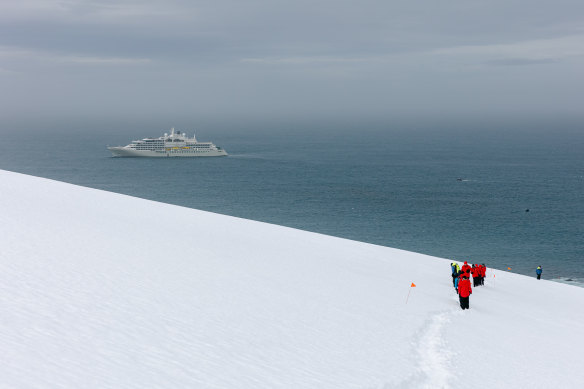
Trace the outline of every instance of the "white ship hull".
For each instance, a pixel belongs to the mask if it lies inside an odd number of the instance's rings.
[[[170,135],[166,133],[162,137],[154,138],[145,138],[141,140],[136,140],[126,146],[107,147],[115,157],[211,157],[228,156],[227,152],[223,149],[210,142],[199,142],[195,137],[189,138],[186,133],[176,132],[172,127]]]
[[[108,147],[114,157],[207,157],[228,156],[227,152],[224,150],[171,150],[162,151],[140,150],[136,150],[124,147]]]

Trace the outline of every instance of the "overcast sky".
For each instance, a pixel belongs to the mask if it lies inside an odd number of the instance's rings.
[[[261,115],[291,117],[373,116],[378,117],[440,115],[577,115],[584,112],[584,0],[386,0],[382,1],[312,0],[215,0],[209,1],[167,0],[1,0],[0,5],[0,113],[4,118],[110,116],[136,117],[144,115],[181,116]]]

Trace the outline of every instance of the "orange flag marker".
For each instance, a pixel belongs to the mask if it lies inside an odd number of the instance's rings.
[[[511,270],[511,268],[509,267],[506,269]]]
[[[411,290],[412,287],[416,287],[415,283],[412,282],[409,290],[408,293],[406,300],[406,304],[407,304]]]

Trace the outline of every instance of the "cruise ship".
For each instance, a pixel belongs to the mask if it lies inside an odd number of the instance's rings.
[[[162,136],[157,138],[145,138],[141,140],[136,140],[126,146],[107,147],[115,157],[205,157],[228,156],[227,152],[223,149],[210,142],[201,142],[197,141],[194,135],[191,139],[184,132],[176,131],[173,127],[170,134],[166,133]]]

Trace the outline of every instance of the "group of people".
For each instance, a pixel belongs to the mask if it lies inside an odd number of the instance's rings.
[[[474,287],[484,285],[484,279],[486,276],[486,268],[485,264],[477,264],[469,265],[466,260],[461,268],[456,262],[451,263],[453,285],[459,297],[460,305],[462,309],[469,309],[469,298],[472,293],[472,288],[470,282],[471,275],[472,276]]]
[[[461,268],[455,261],[451,263],[453,285],[458,295],[459,295],[460,305],[462,309],[469,309],[469,298],[472,293],[472,288],[470,282],[471,275],[472,277],[474,287],[484,285],[484,280],[486,276],[486,264],[477,264],[469,265],[466,260]],[[538,266],[536,270],[537,280],[541,279],[542,271],[543,273],[542,266]]]

